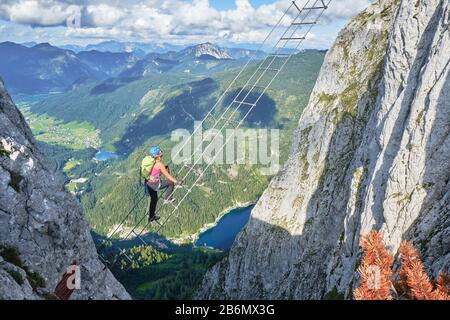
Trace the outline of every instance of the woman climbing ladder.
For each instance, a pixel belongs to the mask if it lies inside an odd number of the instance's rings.
[[[175,185],[180,185],[183,183],[176,179],[170,174],[166,165],[161,161],[164,154],[160,147],[155,146],[150,149],[149,156],[154,159],[149,159],[149,157],[144,158],[141,168],[143,168],[140,170],[146,172],[145,182],[146,192],[150,195],[148,216],[149,222],[160,220],[160,217],[156,215],[156,210],[158,199],[158,192],[167,189],[165,195],[165,203],[171,203],[176,200],[172,196]],[[161,181],[161,172],[167,180]],[[145,170],[145,162],[150,169]]]

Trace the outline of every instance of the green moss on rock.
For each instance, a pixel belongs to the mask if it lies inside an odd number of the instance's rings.
[[[49,293],[45,293],[41,295],[42,298],[46,300],[59,300],[59,299],[55,294]]]
[[[0,156],[4,156],[9,157],[11,153],[10,151],[6,150],[2,143],[0,143]]]
[[[323,103],[325,106],[329,106],[336,100],[338,96],[333,94],[322,93],[319,97],[319,102]]]
[[[350,115],[355,118],[356,118],[358,106],[359,97],[359,93],[361,90],[360,86],[356,81],[346,88],[342,94],[341,99],[344,108],[344,112]]]
[[[46,284],[45,281],[38,273],[34,272],[29,272],[26,268],[27,276],[28,280],[32,288],[36,290],[38,288],[45,288]]]
[[[24,266],[16,248],[10,247],[6,247],[0,246],[0,255],[5,261],[14,265],[19,268],[24,270],[27,275],[28,282],[29,282],[32,288],[36,290],[38,288],[44,288],[46,285],[45,281],[39,274],[35,272],[31,272],[26,266]]]
[[[344,300],[345,298],[344,294],[340,293],[335,286],[333,289],[325,294],[323,299],[326,300]]]
[[[16,283],[20,285],[20,286],[24,284],[24,280],[20,272],[13,270],[7,270],[7,273],[13,278]]]
[[[423,118],[425,111],[426,110],[422,110],[419,114],[416,119],[416,124],[419,125]]]
[[[11,247],[4,247],[0,246],[0,255],[5,261],[14,265],[20,268],[23,268],[22,262],[16,249]]]

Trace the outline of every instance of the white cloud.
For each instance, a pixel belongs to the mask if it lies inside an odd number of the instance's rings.
[[[167,41],[192,41],[196,39],[208,41],[221,40],[233,42],[261,42],[266,37],[267,33],[291,3],[287,0],[278,0],[271,4],[263,5],[257,8],[253,7],[249,0],[235,0],[236,9],[232,10],[220,11],[211,6],[208,0],[193,0],[189,1],[177,0],[115,0],[111,1],[101,0],[1,0],[0,9],[0,18],[19,23],[42,27],[63,24],[76,8],[82,12],[81,29],[67,29],[66,36],[93,38],[133,38],[142,40]],[[370,4],[374,0],[333,0],[331,6],[326,15],[326,20],[339,19],[347,19],[357,13]],[[282,24],[288,26],[292,20],[286,18]],[[298,0],[297,3],[301,6],[308,0]],[[311,0],[311,4],[320,0]],[[291,15],[296,13],[294,9]]]
[[[97,4],[95,5],[88,5],[86,9],[87,14],[91,19],[93,25],[96,26],[109,26],[107,27],[113,26],[126,16],[127,10],[105,4]]]
[[[13,22],[35,26],[53,26],[63,24],[69,16],[73,14],[73,12],[79,8],[78,6],[51,0],[37,1],[39,0],[25,0],[13,1],[3,0],[0,4],[0,17]]]
[[[347,19],[351,18],[369,6],[374,0],[336,0],[331,2],[329,10],[328,9],[326,15],[328,18],[337,19],[335,18],[342,19]]]

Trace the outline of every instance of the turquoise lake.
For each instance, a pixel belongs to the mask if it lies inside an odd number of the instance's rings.
[[[217,225],[201,234],[195,244],[197,246],[205,246],[224,251],[228,251],[231,247],[237,235],[248,222],[251,212],[255,205],[253,205],[243,208],[239,208],[232,210],[228,213],[219,221]]]
[[[118,157],[115,153],[107,151],[108,150],[102,150],[98,151],[94,158],[95,160],[100,161],[104,161],[111,160],[119,158]]]

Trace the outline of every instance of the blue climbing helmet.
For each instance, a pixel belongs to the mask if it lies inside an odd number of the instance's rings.
[[[154,146],[150,149],[149,154],[150,156],[155,157],[161,152],[161,148],[158,146]]]

